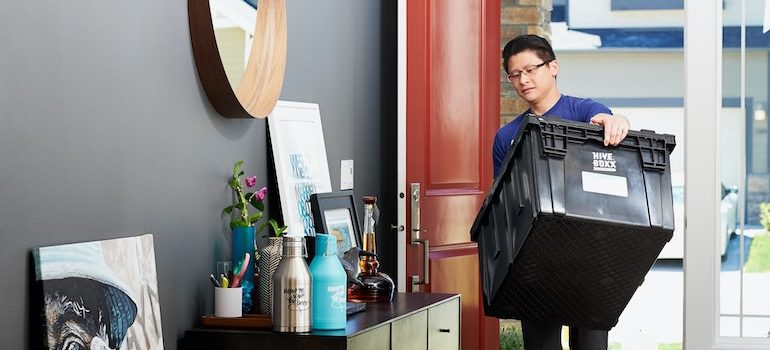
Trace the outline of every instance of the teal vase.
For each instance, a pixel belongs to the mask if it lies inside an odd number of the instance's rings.
[[[250,259],[245,272],[241,283],[242,291],[242,310],[243,314],[252,313],[254,305],[254,300],[253,296],[254,292],[255,260],[255,227],[234,227],[232,231],[232,265],[234,270],[243,259],[246,253],[249,253]]]
[[[309,267],[312,277],[312,298],[311,303],[312,325],[313,329],[324,330],[346,329],[346,307],[347,275],[337,255],[337,241],[334,235],[323,234],[317,233],[315,237],[316,243],[315,255]]]

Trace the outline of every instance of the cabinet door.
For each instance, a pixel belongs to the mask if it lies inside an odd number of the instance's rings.
[[[392,349],[405,350],[423,350],[427,349],[428,345],[427,333],[428,317],[427,311],[422,311],[415,314],[396,321],[392,322],[391,327],[391,337]]]
[[[435,350],[446,350],[459,349],[460,337],[460,302],[459,298],[455,298],[450,301],[443,303],[428,310],[428,349]]]
[[[356,336],[348,339],[348,350],[391,350],[390,335],[390,325],[384,325]]]

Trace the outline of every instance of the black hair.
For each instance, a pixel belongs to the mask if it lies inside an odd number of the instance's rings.
[[[546,39],[536,35],[520,35],[509,41],[505,46],[502,52],[503,64],[504,69],[508,74],[508,61],[512,56],[525,51],[532,51],[540,58],[544,61],[554,60],[556,57],[550,44]]]

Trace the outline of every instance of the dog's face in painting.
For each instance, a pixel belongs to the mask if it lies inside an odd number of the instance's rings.
[[[120,349],[127,332],[129,326],[133,323],[137,309],[135,304],[125,293],[114,287],[91,279],[74,277],[68,278],[44,281],[44,310],[47,321],[47,340],[49,349],[64,350],[97,350]]]

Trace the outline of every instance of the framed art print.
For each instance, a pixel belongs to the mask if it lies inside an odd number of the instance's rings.
[[[316,232],[330,234],[336,236],[337,240],[337,256],[342,257],[344,253],[352,248],[361,246],[361,233],[355,207],[355,200],[351,190],[340,191],[327,193],[319,193],[311,195],[311,205],[315,226]]]
[[[310,196],[314,193],[331,192],[331,184],[319,109],[318,104],[280,101],[268,119],[269,134],[274,158],[278,187],[284,224],[288,226],[287,234],[293,236],[313,236],[315,232],[310,205]]]
[[[45,349],[163,349],[163,344],[153,238],[151,233],[140,236],[36,248],[33,252],[37,282],[41,288],[41,309],[43,317],[43,344]]]

